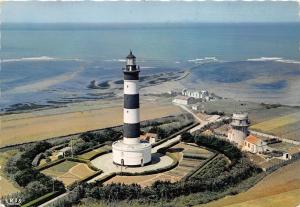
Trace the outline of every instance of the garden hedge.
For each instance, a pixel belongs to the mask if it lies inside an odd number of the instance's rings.
[[[61,194],[63,193],[59,191],[53,191],[55,192],[51,192],[40,197],[25,204],[20,207],[36,207],[56,197]]]

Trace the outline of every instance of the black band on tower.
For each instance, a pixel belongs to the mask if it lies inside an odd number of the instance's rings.
[[[139,107],[139,94],[124,94],[124,108],[127,109],[138,109]]]
[[[132,124],[124,123],[123,130],[123,136],[127,138],[136,138],[140,136],[140,123],[138,123]]]
[[[139,71],[135,71],[133,72],[124,72],[124,80],[139,80]]]

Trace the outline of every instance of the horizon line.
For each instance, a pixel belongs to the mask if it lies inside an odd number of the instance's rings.
[[[291,21],[223,21],[225,22],[217,21],[176,21],[168,22],[170,21],[162,22],[159,21],[155,22],[20,22],[1,22],[2,26],[6,24],[36,24],[34,25],[43,24],[91,24],[187,24],[185,23],[190,24],[262,24],[269,23],[267,24],[286,23],[300,23],[300,18],[299,20]]]

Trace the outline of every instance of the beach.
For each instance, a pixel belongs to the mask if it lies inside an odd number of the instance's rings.
[[[123,124],[123,112],[122,99],[114,99],[112,100],[104,100],[85,102],[69,105],[65,107],[54,109],[42,110],[34,112],[23,113],[1,116],[1,124],[0,147],[40,140],[77,133],[98,129],[115,126]],[[141,101],[141,120],[145,120],[157,118],[179,113],[181,112],[180,108],[171,104],[169,100],[157,102],[155,99],[148,98]]]

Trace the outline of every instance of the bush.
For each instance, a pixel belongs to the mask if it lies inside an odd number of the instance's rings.
[[[194,139],[192,135],[188,132],[183,132],[185,133],[182,133],[181,137],[182,141],[187,142],[194,142]]]
[[[22,205],[22,207],[33,207],[38,206],[56,197],[60,194],[61,194],[61,192],[55,191],[56,192],[51,192],[44,195],[30,202],[25,204],[26,205]]]
[[[38,142],[34,144],[31,144],[23,148],[21,153],[17,154],[8,161],[4,171],[10,174],[8,175],[24,189],[19,193],[23,199],[23,204],[29,201],[37,198],[42,195],[46,193],[51,192],[53,187],[59,191],[64,191],[64,186],[62,182],[56,180],[52,180],[50,177],[43,174],[38,171],[39,167],[33,169],[32,163],[36,156],[44,152],[53,146],[50,143],[42,141],[43,142]]]
[[[97,145],[102,144],[109,141],[115,141],[119,139],[121,137],[122,133],[119,131],[111,129],[106,129],[100,132],[86,132],[80,135],[80,138],[83,142],[78,143],[74,145],[74,154],[78,155],[79,154],[83,153],[83,151],[88,151],[92,149]]]
[[[194,140],[196,144],[212,149],[222,153],[226,155],[229,159],[233,161],[237,160],[242,157],[242,154],[239,149],[230,143],[225,140],[216,138],[217,137],[211,136],[207,136],[199,135],[194,137]]]

